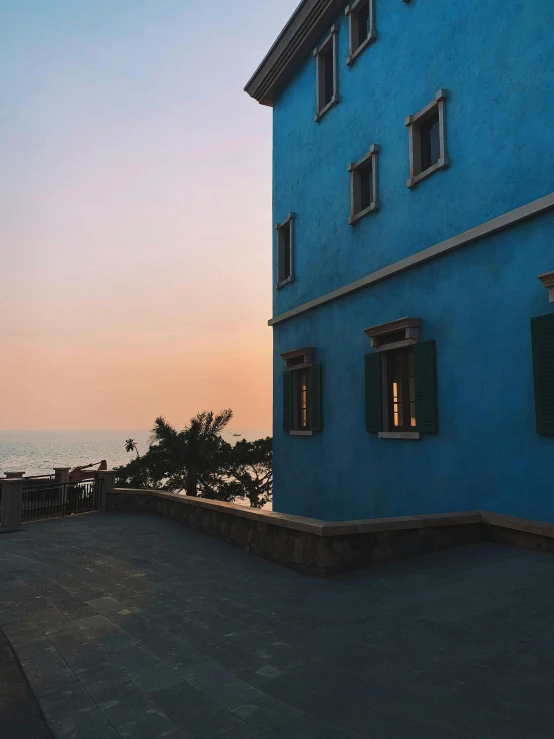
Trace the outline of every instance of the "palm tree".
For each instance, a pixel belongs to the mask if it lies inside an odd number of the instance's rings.
[[[182,431],[178,431],[162,417],[157,418],[152,432],[150,452],[160,467],[164,469],[165,480],[164,489],[175,491],[184,489],[187,495],[195,497],[209,493],[221,472],[224,456],[228,444],[219,436],[234,415],[229,408],[216,414],[212,411],[199,412]]]
[[[140,456],[138,450],[137,445],[134,439],[131,438],[126,440],[125,445],[125,449],[127,453],[131,453],[131,452],[135,451],[138,459]]]

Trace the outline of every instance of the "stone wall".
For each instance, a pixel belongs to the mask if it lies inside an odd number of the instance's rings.
[[[108,510],[125,513],[146,512],[153,513],[225,542],[270,561],[309,575],[325,577],[349,570],[398,562],[408,557],[484,540],[485,535],[480,512],[431,516],[334,523],[251,509],[231,504],[192,498],[155,491],[147,491],[119,489],[108,494]]]

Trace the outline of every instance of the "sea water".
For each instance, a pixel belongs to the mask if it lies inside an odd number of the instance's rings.
[[[24,471],[26,475],[52,474],[54,467],[73,467],[106,460],[108,469],[124,464],[134,457],[134,453],[125,452],[125,441],[130,438],[134,439],[141,454],[147,450],[151,431],[143,430],[39,430],[28,431],[20,430],[0,430],[0,475],[13,471]],[[243,438],[253,440],[271,435],[271,431],[267,429],[248,429],[239,428],[225,430],[221,436],[231,444]]]

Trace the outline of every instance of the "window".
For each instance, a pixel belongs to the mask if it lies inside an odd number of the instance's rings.
[[[537,277],[549,291],[549,302],[554,304],[554,271],[542,274]]]
[[[387,352],[386,356],[387,366],[387,386],[389,417],[389,430],[394,431],[413,431],[416,426],[415,398],[414,357],[413,348],[406,348]]]
[[[377,169],[377,155],[380,148],[376,145],[372,145],[368,154],[357,162],[349,164],[348,169],[351,174],[351,214],[347,222],[351,225],[367,214],[379,209]]]
[[[294,393],[296,401],[296,408],[295,428],[299,430],[309,430],[309,372],[306,368],[293,374]]]
[[[309,436],[322,430],[321,391],[321,366],[314,364],[314,347],[309,347],[292,351],[281,355],[286,364],[287,368],[283,375],[283,427],[286,432],[292,435]]]
[[[435,100],[416,115],[407,117],[405,123],[409,131],[410,169],[410,177],[407,182],[407,187],[412,189],[422,180],[438,170],[448,166],[446,149],[445,112],[446,90],[442,89],[436,93]]]
[[[534,377],[536,424],[537,433],[546,436],[554,436],[554,313],[531,319],[531,327]]]
[[[363,50],[372,42],[376,40],[374,0],[357,0],[346,7],[345,12],[349,19],[349,54],[346,61],[350,66]]]
[[[315,121],[318,122],[333,105],[338,102],[337,65],[337,26],[333,26],[329,35],[321,45],[315,49],[313,53],[316,60],[316,73],[317,103]]]
[[[277,236],[277,290],[285,285],[293,281],[293,274],[292,270],[293,262],[293,237],[294,233],[293,226],[295,214],[291,213],[286,220],[276,226]]]
[[[404,318],[393,322],[372,327],[365,331],[377,352],[365,355],[365,398],[366,428],[368,432],[377,434],[381,438],[420,439],[422,433],[434,434],[438,432],[437,414],[435,341],[419,342],[420,318]]]

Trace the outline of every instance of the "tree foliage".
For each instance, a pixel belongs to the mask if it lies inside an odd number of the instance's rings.
[[[198,413],[181,432],[162,417],[157,418],[151,433],[148,450],[141,457],[132,439],[126,441],[126,451],[136,451],[137,457],[118,469],[120,487],[163,489],[169,492],[184,492],[188,495],[230,502],[241,499],[247,499],[252,507],[260,508],[270,501],[272,496],[272,437],[251,442],[244,439],[232,446],[220,436],[234,414],[229,408],[216,414],[212,410]]]

